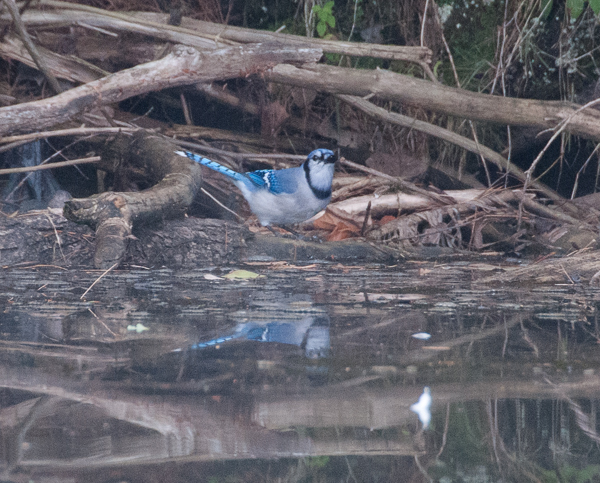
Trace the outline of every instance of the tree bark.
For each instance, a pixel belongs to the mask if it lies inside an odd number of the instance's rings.
[[[73,23],[81,22],[98,27],[111,28],[139,33],[172,42],[190,45],[205,49],[210,49],[225,45],[239,43],[269,43],[273,42],[289,46],[293,45],[321,49],[325,52],[360,57],[371,57],[412,62],[423,65],[431,62],[432,51],[426,47],[386,45],[328,40],[243,28],[184,18],[181,26],[168,25],[169,15],[149,12],[110,12],[89,6],[51,0],[44,0],[39,4],[56,8],[56,11],[41,11],[33,9],[26,11],[23,15],[23,21],[29,25],[44,25],[68,22]]]
[[[83,64],[80,60],[72,57],[66,57],[55,53],[43,47],[38,46],[38,50],[47,64],[49,69],[56,77],[74,82],[78,82],[85,83],[93,81],[111,73],[101,70],[88,63]],[[0,53],[5,57],[16,60],[36,69],[36,65],[20,39],[13,35],[6,35],[0,43]]]
[[[600,140],[600,112],[593,109],[579,110],[581,106],[573,103],[557,101],[541,101],[503,97],[471,92],[384,70],[354,70],[321,64],[297,66],[279,65],[265,74],[268,80],[285,84],[315,89],[334,94],[347,94],[361,97],[374,95],[381,99],[396,101],[436,112],[468,119],[513,125],[527,125],[553,129],[561,122],[569,121],[566,131],[594,140]]]
[[[105,269],[121,262],[126,254],[134,223],[155,219],[170,218],[182,214],[192,202],[201,186],[201,167],[175,154],[176,147],[162,137],[154,136],[140,130],[133,137],[132,141],[121,137],[111,145],[111,159],[103,159],[104,164],[114,164],[117,169],[121,165],[138,167],[140,172],[147,174],[151,182],[158,182],[152,188],[139,192],[105,192],[96,197],[70,200],[65,205],[64,214],[67,219],[92,226],[96,231],[96,249],[94,257],[95,267]]]
[[[276,45],[255,44],[247,46],[233,47],[202,53],[190,47],[179,47],[162,59],[134,67],[83,85],[47,99],[0,108],[0,136],[17,133],[30,132],[46,128],[70,120],[73,116],[92,109],[121,101],[130,97],[153,91],[200,82],[206,82],[263,73],[281,62],[316,62],[322,55],[322,51],[315,49]]]

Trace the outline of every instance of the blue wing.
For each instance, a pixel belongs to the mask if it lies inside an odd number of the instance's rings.
[[[239,173],[223,166],[216,162],[187,151],[174,151],[179,155],[190,159],[196,162],[223,174],[231,178],[237,182],[242,182],[250,191],[265,189],[274,194],[294,193],[297,189],[299,176],[303,180],[304,174],[301,168],[293,168],[278,170],[260,170],[244,173]]]
[[[256,187],[266,189],[273,194],[294,193],[297,188],[297,176],[303,174],[299,172],[301,168],[288,168],[290,169],[276,170],[261,170],[245,173],[245,174],[252,182]]]

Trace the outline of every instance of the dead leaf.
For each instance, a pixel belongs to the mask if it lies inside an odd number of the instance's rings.
[[[384,215],[380,220],[380,224],[383,225],[387,223],[397,219],[395,216],[389,215]]]
[[[334,213],[331,210],[327,209],[324,214],[313,222],[313,226],[318,229],[326,230],[331,232],[326,238],[327,241],[339,241],[360,235],[360,228],[349,221]]]
[[[335,227],[333,231],[326,237],[327,241],[339,241],[357,236],[360,234],[360,229],[346,222],[339,222]]]

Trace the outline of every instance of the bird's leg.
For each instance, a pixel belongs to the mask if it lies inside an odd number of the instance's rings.
[[[291,234],[293,238],[294,238],[299,241],[310,242],[315,242],[322,243],[322,241],[319,237],[315,236],[306,236],[299,233],[293,229],[292,229],[290,225],[276,225],[279,227],[285,230]]]
[[[276,225],[280,228],[286,231],[292,235],[295,238],[299,240],[305,240],[305,237],[295,231],[288,225]],[[275,236],[280,237],[286,237],[286,235],[282,235],[282,234],[277,232],[273,229],[271,225],[266,225],[266,226]]]
[[[292,229],[290,225],[283,225],[282,228],[287,231],[294,237],[298,240],[303,241],[308,241],[308,239],[303,235]]]

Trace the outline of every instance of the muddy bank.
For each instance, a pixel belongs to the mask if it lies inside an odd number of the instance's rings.
[[[192,268],[249,261],[281,260],[299,262],[325,260],[346,263],[369,262],[392,263],[399,258],[399,252],[356,240],[342,242],[324,243],[253,234],[244,226],[231,222],[213,219],[185,218],[161,222],[138,228],[128,240],[127,255],[123,263],[153,267]],[[44,210],[0,219],[0,262],[3,267],[24,264],[49,264],[64,267],[94,267],[95,239],[94,231],[90,227],[71,222],[59,214]]]

